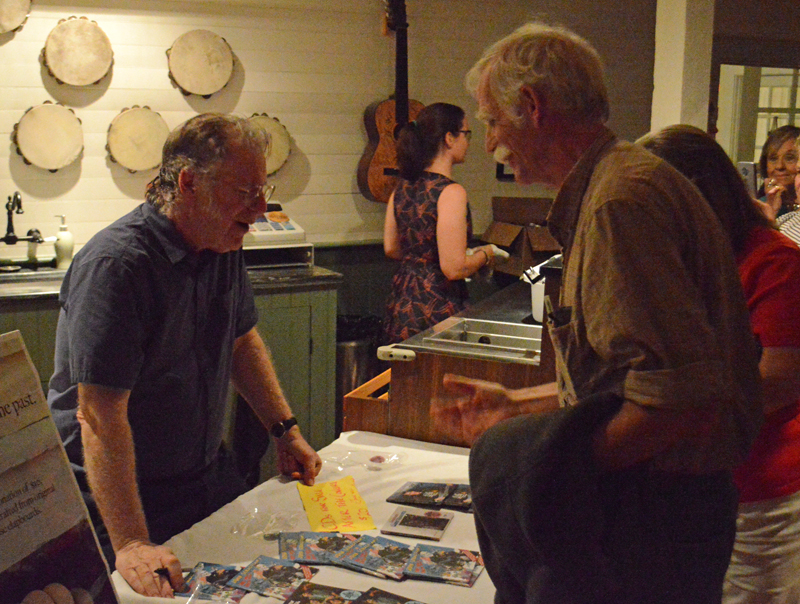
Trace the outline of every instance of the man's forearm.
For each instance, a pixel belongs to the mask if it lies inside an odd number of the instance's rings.
[[[514,415],[519,415],[533,413],[543,413],[555,411],[559,408],[558,389],[556,382],[552,382],[545,384],[513,390],[509,390],[509,396],[514,408]]]
[[[274,369],[269,351],[255,328],[238,339],[234,348],[232,374],[232,381],[235,388],[247,401],[264,425],[268,427],[275,422],[289,418],[293,414],[284,396]]]
[[[85,465],[90,487],[115,551],[134,541],[148,542],[149,538],[144,513],[136,484],[132,444],[128,447],[119,442],[110,447],[84,426],[83,433],[83,443],[86,460]]]
[[[683,439],[692,434],[703,430],[708,426],[709,416],[708,412],[687,410],[677,411],[651,407],[645,407],[626,401],[615,415],[605,424],[601,425],[595,433],[593,447],[595,458],[598,464],[602,469],[611,471],[626,468],[648,460],[667,450]]]
[[[119,412],[111,419],[105,417],[101,420],[86,409],[98,406],[84,403],[79,414],[84,455],[84,461],[88,482],[115,551],[134,541],[149,542],[149,537],[144,514],[136,482],[136,468],[132,433],[126,419]],[[85,389],[81,392],[87,397]]]

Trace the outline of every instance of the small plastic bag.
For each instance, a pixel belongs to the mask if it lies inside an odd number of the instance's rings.
[[[199,583],[195,585],[189,598],[186,602],[186,604],[199,604],[201,603],[205,604],[209,602],[220,604],[239,604],[239,602],[230,598],[224,596],[206,593],[201,590],[203,584]]]
[[[277,539],[280,532],[293,532],[300,516],[300,512],[275,511],[269,508],[260,508],[256,507],[239,519],[231,528],[231,533],[248,537],[260,537],[266,540]]]
[[[362,466],[372,471],[378,471],[396,468],[401,466],[405,460],[405,454],[386,451],[374,450],[351,450],[353,451],[338,452],[329,454],[323,457],[323,461],[335,465],[341,472],[345,467],[358,466]]]

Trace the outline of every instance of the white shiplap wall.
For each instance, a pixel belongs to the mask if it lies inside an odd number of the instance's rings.
[[[109,160],[105,148],[107,126],[122,109],[135,104],[151,106],[172,128],[199,112],[268,113],[286,126],[294,142],[290,159],[272,179],[278,186],[275,198],[307,232],[309,241],[322,245],[380,240],[385,206],[363,199],[356,185],[356,166],[367,142],[361,115],[369,103],[386,98],[394,88],[394,40],[382,34],[383,1],[377,0],[267,0],[200,2],[37,1],[21,31],[0,35],[0,132],[7,144],[0,145],[0,191],[3,201],[16,190],[21,191],[25,213],[14,217],[18,236],[35,226],[47,236],[57,232],[56,214],[65,214],[78,250],[94,233],[137,205],[154,171],[131,174]],[[573,26],[595,43],[605,56],[623,136],[640,135],[648,126],[652,80],[641,82],[641,72],[652,74],[652,35],[654,2],[638,3],[634,9],[617,6],[600,8],[585,0],[585,11],[556,2],[510,2],[503,0],[412,0],[408,1],[410,96],[423,102],[448,101],[464,106],[471,117],[476,107],[464,91],[463,76],[486,46],[536,14]],[[75,15],[95,20],[111,40],[115,58],[112,72],[97,85],[77,88],[58,84],[41,64],[40,54],[46,38],[60,19]],[[80,160],[54,174],[22,162],[11,139],[12,128],[26,110],[49,99],[73,108],[83,124],[85,148]],[[227,39],[235,55],[234,75],[225,89],[208,99],[182,95],[169,80],[166,51],[182,33],[199,28],[212,30]],[[468,188],[478,233],[488,225],[491,195],[533,195],[541,192],[494,180],[494,164],[482,151],[481,127],[473,124],[477,136],[466,164],[457,168],[456,177]],[[0,245],[0,258],[23,257],[26,248]],[[624,18],[628,33],[623,41],[616,38],[616,20]],[[52,247],[43,247],[40,256],[52,255]]]

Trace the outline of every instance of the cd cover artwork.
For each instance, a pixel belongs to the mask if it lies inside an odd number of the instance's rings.
[[[349,604],[356,601],[363,595],[361,591],[352,590],[307,582],[304,582],[285,602],[285,604]]]
[[[428,507],[440,507],[452,489],[453,485],[445,483],[419,482],[407,482],[386,499],[387,502]]]
[[[232,602],[239,602],[246,595],[246,591],[228,586],[228,582],[241,571],[240,567],[223,565],[203,562],[199,562],[185,577],[185,586],[182,592],[174,594],[178,596],[189,597],[193,596],[201,600],[228,600]]]
[[[381,533],[401,536],[422,538],[437,541],[441,539],[447,527],[454,517],[453,512],[442,510],[421,510],[417,508],[399,506],[381,529]]]
[[[421,602],[374,587],[368,590],[352,604],[424,604]]]
[[[403,570],[412,553],[411,547],[399,542],[382,537],[376,537],[365,551],[365,556],[356,563],[364,568],[377,572],[386,577],[398,580],[404,579]]]
[[[443,507],[451,508],[459,510],[468,511],[472,509],[472,502],[471,489],[468,484],[455,484],[449,493],[442,503]]]
[[[446,582],[464,586],[471,587],[483,569],[483,563],[478,552],[423,544],[418,544],[403,572],[409,577]]]
[[[295,563],[291,561],[272,558],[265,556],[259,556],[239,573],[228,582],[229,586],[255,592],[261,595],[275,597],[285,601],[299,586],[302,582],[310,580],[318,571],[318,569]]]

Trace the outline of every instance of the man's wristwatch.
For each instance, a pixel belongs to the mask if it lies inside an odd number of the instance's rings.
[[[297,418],[293,417],[288,418],[288,419],[274,423],[269,430],[271,435],[275,438],[280,438],[284,436],[292,427],[298,424]]]

